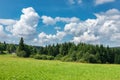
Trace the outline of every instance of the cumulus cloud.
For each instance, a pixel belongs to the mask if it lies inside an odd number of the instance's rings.
[[[75,17],[69,18],[58,17],[54,18],[51,17],[54,22],[55,25],[58,22],[64,22],[66,23],[64,27],[64,30],[63,31],[59,31],[55,34],[51,35],[53,34],[47,34],[43,32],[39,34],[39,35],[38,39],[35,39],[35,41],[39,41],[40,44],[49,44],[58,43],[58,42],[63,40],[63,39],[69,35],[73,36],[72,37],[72,39],[67,41],[71,41],[77,44],[80,42],[93,43],[99,44],[99,43],[103,44],[102,43],[106,44],[110,43],[112,44],[113,42],[116,43],[118,42],[118,39],[120,39],[119,35],[120,33],[120,26],[119,28],[120,22],[119,23],[120,17],[120,11],[116,9],[111,9],[105,12],[96,13],[96,15],[95,13],[96,19],[88,19],[84,21],[80,21],[80,19]],[[60,27],[56,27],[57,29]]]
[[[37,36],[36,32],[36,28],[38,24],[39,18],[39,16],[32,7],[27,7],[29,8],[23,8],[22,11],[23,14],[21,15],[19,20],[7,19],[0,19],[0,40],[2,41],[6,41],[10,43],[14,41],[14,43],[17,43],[18,39],[18,37],[23,37],[28,40],[30,41],[31,40],[35,37],[35,35]]]
[[[84,32],[83,35],[77,37],[75,36],[72,41],[73,42],[75,42],[77,44],[81,42],[90,42],[88,41],[95,43],[93,42],[99,39],[98,35],[97,37],[93,34],[89,34],[89,32]]]
[[[38,45],[38,43],[41,45],[55,44],[56,43],[63,42],[65,41],[64,38],[67,38],[70,34],[71,38],[72,39],[67,39],[67,41],[71,41],[76,43],[77,44],[80,42],[94,43],[109,44],[116,44],[119,42],[120,36],[119,37],[120,33],[120,11],[116,9],[111,9],[105,12],[96,13],[95,16],[97,17],[94,19],[88,19],[84,21],[81,21],[79,18],[75,17],[70,17],[72,18],[66,17],[68,18],[62,17],[55,17],[55,18],[48,16],[42,16],[41,18],[43,23],[47,25],[53,25],[57,26],[58,21],[59,22],[64,24],[64,28],[65,29],[61,29],[63,26],[59,27],[55,27],[55,29],[58,31],[54,34],[48,34],[45,32],[41,32],[37,34],[36,33],[36,27],[38,26],[39,18],[40,18],[39,16],[32,7],[27,7],[29,8],[24,8],[22,11],[23,14],[21,15],[19,20],[5,19],[0,19],[0,38],[7,38],[11,36],[22,37],[26,38],[33,41],[34,42]],[[64,31],[59,31],[59,30],[63,30]],[[37,36],[39,37],[34,37]]]
[[[62,40],[66,35],[66,33],[61,31],[57,31],[57,33],[52,35],[53,34],[47,34],[43,32],[42,32],[38,35],[38,39],[34,39],[34,41],[36,41],[41,45],[55,44],[61,42],[59,41],[63,41]]]
[[[16,20],[8,19],[0,19],[0,24],[3,25],[12,25],[16,23]]]
[[[95,5],[100,5],[106,3],[114,2],[116,0],[95,0]]]
[[[0,39],[8,38],[8,36],[4,31],[4,29],[2,25],[0,25]]]
[[[0,26],[0,37],[2,37],[2,38],[6,36],[3,30],[3,26],[1,24]]]
[[[65,25],[64,30],[67,34],[69,34],[73,35],[73,37],[72,41],[76,43],[83,42],[87,42],[92,43],[97,41],[99,44],[99,42],[102,43],[112,42],[112,41],[116,42],[116,40],[120,38],[118,35],[120,34],[120,26],[119,28],[120,22],[119,23],[120,17],[120,11],[116,9],[112,9],[108,10],[108,11],[95,14],[97,18],[95,19],[88,19],[84,21],[80,21],[79,23],[70,23]]]
[[[10,26],[7,27],[8,32],[9,31],[15,36],[27,38],[29,38],[33,37],[36,32],[36,26],[38,25],[39,17],[39,16],[32,7],[27,7],[29,8],[24,8],[22,11],[23,14],[21,15],[20,20],[17,21],[14,25]]]
[[[42,22],[47,25],[52,25],[56,23],[56,22],[52,17],[48,16],[43,16],[41,17],[43,21]]]
[[[80,21],[79,18],[75,17],[69,18],[60,17],[56,17],[54,20],[57,22],[63,22],[67,23],[76,22],[76,23]]]
[[[57,23],[58,22],[70,23],[73,22],[79,22],[80,21],[79,18],[75,17],[69,18],[59,17],[53,18],[49,16],[42,16],[41,19],[42,17],[42,22],[47,25],[53,25]]]

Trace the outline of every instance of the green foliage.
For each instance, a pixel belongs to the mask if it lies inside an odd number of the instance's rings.
[[[55,60],[62,60],[60,59],[64,56],[62,54],[58,54],[55,58]]]
[[[43,55],[37,54],[32,57],[36,59],[47,60],[53,60],[55,58],[53,56]]]
[[[24,41],[22,37],[21,38],[16,52],[17,56],[22,57],[29,57],[30,56],[30,52],[32,52],[31,49],[31,47],[27,45],[24,44]]]
[[[26,57],[27,53],[24,51],[19,51],[18,53],[17,51],[17,56],[22,57]]]
[[[19,44],[19,45],[10,44],[6,44],[6,42],[2,43],[0,43],[0,54],[3,54],[4,51],[8,51],[10,53],[15,53],[16,51],[17,56],[22,57],[35,57],[35,59],[44,59],[44,60],[48,59],[52,59],[66,61],[85,62],[90,63],[115,63],[120,64],[119,55],[120,55],[120,48],[111,48],[108,46],[106,47],[102,45],[94,45],[90,44],[82,43],[77,44],[77,45],[71,42],[59,44],[47,45],[43,47],[36,46],[32,46],[24,44],[24,40],[25,39],[21,38]]]

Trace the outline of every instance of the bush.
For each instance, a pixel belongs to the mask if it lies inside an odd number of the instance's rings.
[[[37,54],[32,56],[34,57],[32,58],[38,59],[42,59],[41,55]]]
[[[47,56],[47,60],[54,60],[54,56]]]
[[[63,57],[62,56],[61,61],[63,61],[70,62],[74,60],[68,55],[67,55]]]
[[[63,56],[64,55],[58,54],[55,58],[55,60],[61,60],[61,59]]]
[[[19,51],[18,53],[17,51],[17,56],[22,57],[27,57],[27,55],[25,51]]]
[[[96,55],[90,54],[88,60],[89,58],[89,63],[97,63],[97,60],[95,56]]]
[[[41,56],[43,60],[47,60],[47,55],[41,55]]]
[[[37,54],[32,57],[36,59],[47,60],[53,60],[55,58],[53,56],[43,55]]]
[[[84,60],[86,59],[82,58],[78,60],[78,62],[85,63],[86,63],[88,62]]]

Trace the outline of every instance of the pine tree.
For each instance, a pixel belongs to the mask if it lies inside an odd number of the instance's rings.
[[[24,41],[22,36],[19,43],[19,47],[18,47],[20,51],[24,50]]]
[[[17,56],[22,57],[28,57],[27,52],[26,54],[25,47],[23,37],[21,37],[19,44],[19,45],[16,52],[17,54]]]

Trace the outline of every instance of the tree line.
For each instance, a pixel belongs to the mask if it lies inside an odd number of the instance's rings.
[[[52,60],[70,61],[80,62],[89,63],[107,63],[114,64],[112,63],[119,64],[120,62],[120,48],[112,48],[108,46],[106,47],[102,45],[94,45],[90,44],[82,43],[77,44],[77,45],[71,42],[67,42],[59,44],[48,45],[44,47],[40,46],[39,47],[37,46],[32,46],[24,44],[24,42],[23,38],[21,38],[19,44],[19,45],[12,44],[0,43],[0,54],[5,54],[5,51],[7,51],[7,53],[16,53],[17,56],[22,57],[29,57],[37,59]]]

